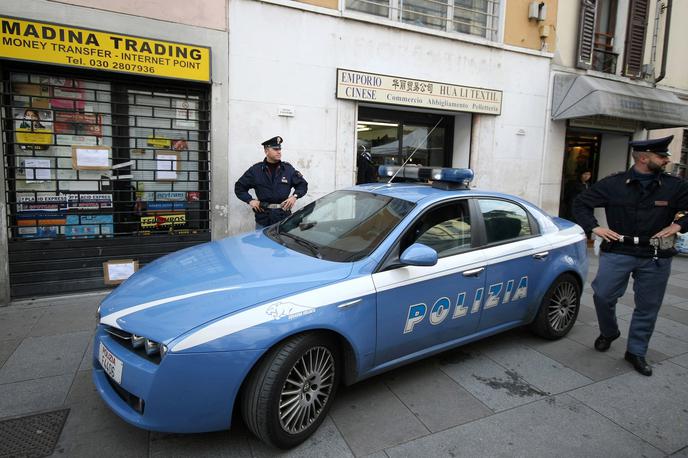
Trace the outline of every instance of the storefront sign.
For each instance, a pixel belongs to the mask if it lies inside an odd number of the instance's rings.
[[[497,115],[501,114],[502,91],[449,84],[355,71],[342,69],[337,69],[337,98],[373,103],[378,103],[418,107],[454,111]]]
[[[0,57],[25,61],[38,62],[135,74],[206,82],[210,82],[210,48],[92,30],[6,17],[0,17]]]
[[[141,217],[141,228],[145,229],[154,228],[162,228],[175,226],[182,225],[186,224],[185,214],[174,214],[170,215],[161,215],[146,217]]]

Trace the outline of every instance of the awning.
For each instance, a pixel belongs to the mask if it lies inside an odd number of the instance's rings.
[[[557,120],[595,116],[605,116],[639,121],[642,126],[649,129],[688,126],[688,105],[671,92],[663,90],[628,83],[581,75],[557,74],[554,78],[554,89],[552,107],[552,119]]]

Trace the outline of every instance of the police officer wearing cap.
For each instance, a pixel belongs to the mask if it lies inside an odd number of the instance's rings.
[[[302,197],[307,193],[308,184],[301,174],[290,164],[281,160],[282,137],[276,136],[262,143],[266,158],[261,162],[255,164],[248,169],[235,184],[235,193],[238,198],[250,205],[255,214],[256,229],[278,222],[289,215],[297,199]],[[256,198],[252,197],[249,193],[250,188],[255,190]],[[290,195],[292,187],[295,191]]]
[[[676,233],[688,231],[688,215],[674,221],[677,212],[688,209],[688,182],[663,172],[665,167],[670,162],[668,146],[674,136],[664,138],[630,142],[634,164],[629,170],[606,177],[578,196],[573,203],[573,212],[577,221],[586,232],[591,231],[603,239],[597,275],[592,284],[593,296],[600,332],[594,343],[595,349],[602,352],[607,351],[620,334],[615,311],[617,300],[624,294],[631,274],[634,279],[634,294],[635,306],[630,325],[625,358],[641,375],[652,376],[652,368],[645,359],[649,343],[669,278],[672,258],[677,253],[672,243]],[[592,212],[597,206],[605,209],[608,228],[600,226]]]

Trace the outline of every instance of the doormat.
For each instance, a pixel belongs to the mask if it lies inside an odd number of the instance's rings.
[[[0,421],[0,458],[20,457],[33,458],[48,456],[52,454],[69,413],[69,408],[55,411],[32,415]]]

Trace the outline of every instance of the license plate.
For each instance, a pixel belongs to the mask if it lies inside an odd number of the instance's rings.
[[[102,342],[99,344],[99,361],[104,370],[113,380],[119,384],[121,384],[123,364],[122,361],[112,354]]]

